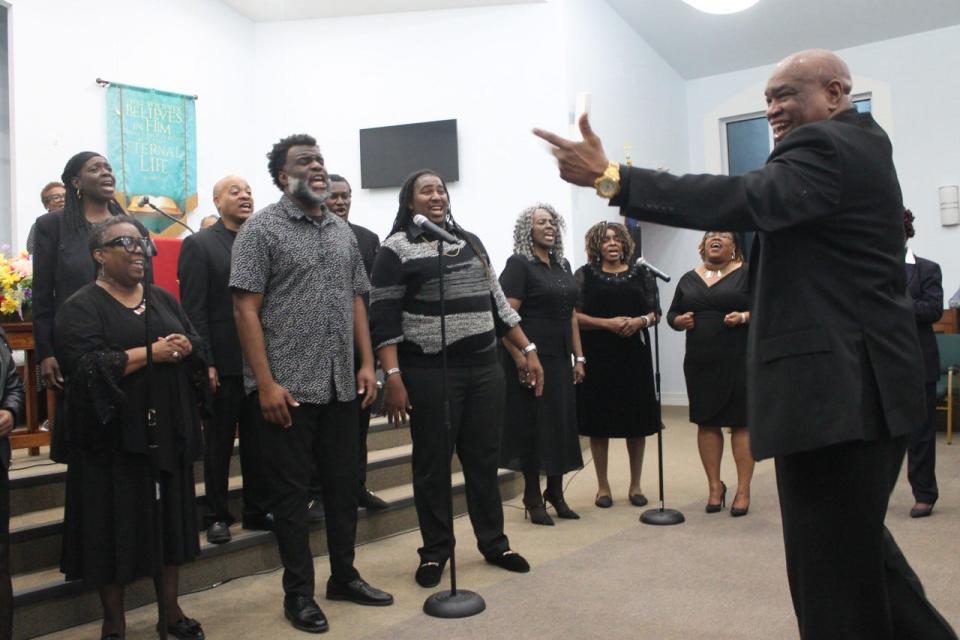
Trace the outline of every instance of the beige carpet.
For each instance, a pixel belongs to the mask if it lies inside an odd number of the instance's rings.
[[[787,588],[772,462],[757,465],[750,515],[733,520],[727,512],[705,515],[706,484],[696,451],[695,428],[687,423],[684,410],[668,409],[665,450],[668,506],[681,509],[688,521],[675,527],[653,527],[637,523],[641,511],[626,503],[627,465],[622,442],[611,443],[611,478],[616,506],[606,511],[592,505],[596,485],[592,465],[568,480],[567,500],[583,517],[578,521],[558,521],[556,527],[538,527],[525,522],[518,501],[509,502],[505,512],[511,544],[531,561],[533,572],[517,576],[485,564],[477,552],[468,520],[458,519],[456,527],[460,541],[459,586],[482,593],[488,609],[474,618],[456,621],[431,619],[420,612],[423,601],[430,593],[413,583],[419,534],[412,532],[358,548],[357,565],[366,580],[395,594],[397,604],[383,609],[323,601],[323,583],[328,573],[326,557],[317,558],[318,600],[332,624],[327,638],[417,639],[422,638],[522,638],[759,639],[796,638],[795,624]],[[893,495],[887,523],[928,590],[931,599],[955,627],[960,627],[960,442],[947,447],[941,437],[938,446],[938,476],[942,495],[933,517],[914,521],[906,515],[913,501],[904,477]],[[210,639],[308,637],[288,626],[282,615],[279,571],[267,575],[240,579],[207,591],[182,597],[181,603],[188,614],[201,620]],[[129,639],[154,638],[155,608],[144,607],[127,614]],[[653,500],[656,494],[656,439],[650,438],[643,490]],[[55,634],[62,639],[96,638],[100,627],[96,623]],[[729,451],[724,459],[724,478],[733,492],[736,479]]]

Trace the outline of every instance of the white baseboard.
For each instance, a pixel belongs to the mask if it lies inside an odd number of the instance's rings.
[[[662,404],[665,406],[689,406],[689,401],[686,393],[673,393],[663,392],[661,396]]]

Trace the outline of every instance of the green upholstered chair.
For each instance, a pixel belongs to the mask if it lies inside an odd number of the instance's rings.
[[[952,444],[953,425],[955,405],[960,404],[960,382],[957,377],[960,373],[960,334],[953,334],[937,333],[936,337],[938,344],[940,359],[940,378],[937,384],[937,409],[946,411],[947,439],[947,444]]]

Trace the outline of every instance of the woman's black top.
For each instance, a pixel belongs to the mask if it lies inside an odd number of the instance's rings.
[[[548,265],[537,258],[531,259],[515,254],[509,258],[500,277],[500,283],[506,297],[523,301],[520,313],[521,327],[528,339],[536,344],[540,355],[569,355],[573,352],[572,331],[572,316],[578,295],[577,283],[571,272],[569,263],[564,259],[561,265],[551,258],[552,265]]]

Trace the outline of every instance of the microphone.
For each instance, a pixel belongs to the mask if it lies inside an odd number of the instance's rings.
[[[191,227],[181,220],[165,212],[151,202],[148,195],[145,195],[138,201],[137,206],[141,208],[146,205],[147,206],[160,215],[184,227],[192,234],[196,232]]]
[[[421,214],[415,214],[412,220],[414,224],[425,231],[429,232],[443,241],[449,243],[454,243],[458,242],[456,237],[441,227],[432,222],[425,216]]]
[[[671,277],[653,265],[648,262],[641,256],[636,261],[636,265],[641,267],[647,270],[656,277],[661,279],[665,282],[670,282]]]

